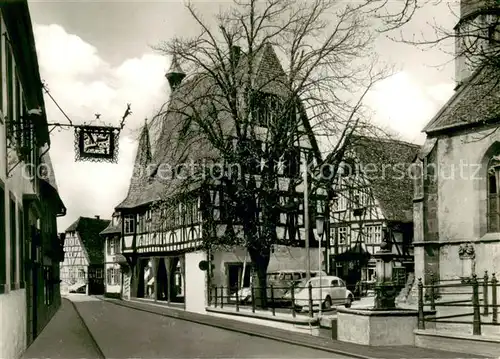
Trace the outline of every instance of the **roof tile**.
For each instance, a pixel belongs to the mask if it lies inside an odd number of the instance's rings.
[[[382,211],[386,219],[392,221],[409,222],[413,222],[413,182],[409,172],[410,167],[420,150],[421,146],[397,140],[356,136],[353,142],[353,145],[356,156],[364,167],[371,163],[369,176],[368,176],[375,199],[379,202]]]
[[[434,132],[452,129],[458,127],[475,124],[479,124],[485,121],[500,119],[500,77],[497,70],[490,70],[486,68],[478,69],[470,79],[459,88],[449,100],[425,127],[422,131],[429,134]]]

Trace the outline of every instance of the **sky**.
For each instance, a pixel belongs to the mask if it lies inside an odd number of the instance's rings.
[[[126,119],[124,129],[120,135],[118,164],[75,162],[73,128],[52,130],[50,155],[53,163],[60,195],[67,208],[67,215],[58,219],[58,230],[63,231],[80,216],[110,218],[113,210],[126,196],[135,156],[140,128],[168,98],[169,88],[164,76],[170,64],[170,59],[152,48],[175,35],[191,35],[195,30],[181,0],[132,2],[120,1],[65,1],[29,0],[41,75],[51,94],[74,124],[95,123],[95,113],[101,114],[100,122],[118,126],[129,102],[133,114]],[[367,98],[367,103],[374,111],[374,121],[390,128],[407,141],[422,144],[426,137],[420,131],[452,94],[454,86],[452,56],[443,48],[425,49],[395,42],[381,34],[375,43],[380,59],[396,66],[396,73],[376,86]],[[453,28],[455,20],[445,3],[419,13],[404,29],[404,35],[429,33],[428,23],[434,21],[447,28]],[[69,123],[46,94],[45,101],[49,123]],[[197,0],[197,9],[207,17],[223,3]]]

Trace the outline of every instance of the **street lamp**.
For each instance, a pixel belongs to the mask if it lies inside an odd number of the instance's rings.
[[[325,209],[326,205],[325,204],[324,193],[325,191],[321,188],[317,188],[317,200],[316,223],[316,229],[318,237],[318,260],[319,274],[320,292],[319,315],[321,318],[322,310],[322,271],[323,267],[322,262],[323,257],[322,254],[322,249],[321,244],[324,231],[325,213]]]
[[[326,199],[325,201],[326,191],[322,188],[317,188],[317,200],[316,223],[316,231],[319,238],[319,247],[320,259],[321,257],[321,244],[324,232],[325,226],[325,220],[327,220],[326,211]],[[322,260],[319,261],[320,269],[321,271],[323,267]]]

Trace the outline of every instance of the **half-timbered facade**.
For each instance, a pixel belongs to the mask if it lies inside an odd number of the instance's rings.
[[[88,294],[104,294],[104,239],[99,235],[109,224],[110,220],[102,220],[97,216],[94,218],[80,217],[71,225],[65,231],[66,236],[64,246],[65,257],[63,263],[61,263],[61,290],[64,292],[77,292]]]
[[[340,168],[331,207],[330,241],[332,266],[338,275],[346,279],[349,285],[354,285],[359,281],[373,281],[375,277],[375,261],[372,255],[378,251],[384,237],[393,243],[392,250],[397,256],[395,273],[400,273],[400,280],[405,280],[405,273],[413,271],[413,250],[412,245],[413,229],[411,164],[421,146],[401,141],[357,136],[352,138],[350,148]]]
[[[59,195],[49,155],[50,141],[32,26],[27,1],[2,1],[0,7],[0,235],[0,358],[18,358],[33,341],[59,308],[61,301],[59,293],[59,263],[62,259],[62,250],[57,232],[56,216],[64,216],[66,210]]]
[[[121,214],[122,222],[123,254],[128,260],[132,270],[124,279],[124,287],[130,288],[130,296],[184,303],[187,310],[204,310],[207,280],[213,285],[226,287],[229,295],[238,283],[248,286],[250,261],[247,251],[242,247],[212,250],[209,254],[205,245],[211,237],[238,235],[241,228],[229,221],[231,205],[224,187],[217,179],[201,186],[191,182],[187,188],[185,182],[175,177],[183,171],[178,165],[180,160],[174,157],[175,147],[169,141],[179,129],[181,119],[176,111],[167,111],[153,154],[147,123],[143,128],[139,141],[134,170],[127,197],[116,209]],[[303,134],[298,135],[294,146],[284,153],[279,162],[278,169],[280,178],[275,187],[281,206],[290,205],[294,210],[280,215],[277,227],[277,243],[274,247],[268,269],[305,269],[303,186],[300,182],[301,164],[318,159],[319,151],[304,113],[299,113]],[[180,86],[185,75],[174,59],[171,70],[167,75],[172,91],[169,108],[175,107],[183,97],[200,90],[189,82]],[[266,80],[275,76],[283,76],[284,72],[272,47],[268,45],[262,48],[257,56],[256,77],[267,76]],[[187,158],[182,158],[183,163],[209,158],[217,165],[217,155],[204,139],[190,142]],[[255,126],[263,134],[266,130],[264,124],[273,118],[265,110],[267,102],[263,102],[263,110],[256,115],[261,119]],[[318,269],[317,248],[311,250],[311,269]],[[208,279],[205,272],[198,267],[202,260],[208,260],[211,264]],[[257,156],[251,165],[258,172],[263,163]],[[311,247],[318,247],[317,237],[310,231]],[[276,94],[262,92],[260,97],[267,99],[276,98]],[[265,147],[265,134],[259,142]],[[260,186],[258,174],[255,186]]]

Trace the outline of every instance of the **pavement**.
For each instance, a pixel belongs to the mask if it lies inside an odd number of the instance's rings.
[[[31,345],[23,354],[22,359],[49,358],[73,359],[82,358],[104,358],[83,321],[76,310],[72,302],[67,299],[63,299],[60,308],[54,316]]]
[[[331,358],[473,358],[478,356],[412,347],[371,347],[332,340],[327,330],[319,337],[228,319],[193,313],[158,305],[76,295],[63,300],[62,307],[26,352],[23,358],[157,358],[161,357],[176,358]]]

